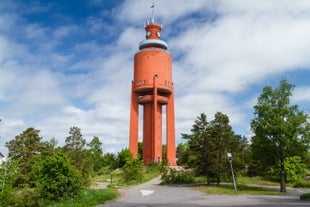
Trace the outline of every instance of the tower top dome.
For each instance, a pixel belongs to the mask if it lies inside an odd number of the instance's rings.
[[[154,11],[155,7],[154,2],[152,6],[151,5],[152,11],[152,16],[149,21],[146,21],[145,26],[146,36],[146,40],[142,41],[139,45],[139,49],[142,50],[146,48],[157,48],[167,50],[168,48],[167,42],[160,40],[160,34],[162,27],[162,26],[156,23],[154,19]]]
[[[152,17],[150,20],[145,23],[146,39],[141,42],[140,41],[139,48],[141,50],[147,48],[158,48],[166,50],[168,49],[168,46],[166,42],[162,40],[160,40],[161,34],[160,34],[162,27],[162,26],[156,23]]]

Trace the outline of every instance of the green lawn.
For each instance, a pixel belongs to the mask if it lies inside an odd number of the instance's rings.
[[[218,186],[212,185],[207,185],[195,186],[191,188],[205,193],[209,195],[235,195],[239,194],[258,195],[281,195],[285,194],[278,191],[269,189],[264,189],[260,187],[249,186],[241,184],[238,184],[237,187],[237,194],[234,190],[234,186],[232,185],[222,185]]]
[[[119,194],[118,195],[117,189],[113,188],[108,188],[104,189],[96,189],[98,190],[90,189],[85,189],[82,194],[80,198],[72,199],[65,201],[49,205],[51,207],[83,207],[94,206],[100,204],[102,204],[109,200],[112,200],[117,198]]]
[[[241,176],[237,178],[237,183],[240,184],[245,184],[243,185],[250,184],[262,185],[271,186],[275,186],[279,185],[279,182],[276,182],[268,180],[262,178],[257,176],[258,177],[247,177]]]

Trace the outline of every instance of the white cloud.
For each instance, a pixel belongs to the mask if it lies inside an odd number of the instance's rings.
[[[133,75],[133,56],[137,52],[139,43],[145,38],[144,21],[150,18],[152,1],[129,0],[108,11],[104,10],[99,14],[93,14],[77,24],[62,23],[50,25],[37,22],[29,21],[16,12],[18,5],[0,5],[0,11],[7,7],[8,12],[0,14],[0,59],[0,115],[3,120],[0,124],[1,145],[21,132],[28,126],[33,126],[41,130],[41,135],[47,139],[55,137],[62,145],[71,126],[80,127],[86,139],[90,141],[93,136],[99,136],[106,150],[114,152],[128,146],[130,92]],[[273,77],[297,70],[309,70],[310,66],[310,26],[310,3],[306,1],[272,1],[268,0],[254,1],[207,1],[203,0],[183,1],[171,1],[157,0],[155,10],[155,20],[163,24],[163,36],[174,58],[173,67],[173,76],[175,91],[176,136],[180,138],[180,133],[188,133],[196,117],[205,111],[210,121],[218,110],[229,116],[232,126],[245,129],[239,133],[248,134],[249,118],[258,92],[252,86],[270,85],[268,81]],[[309,84],[302,87],[296,87],[293,98],[295,102],[309,102]],[[34,8],[42,8],[39,12],[49,12],[53,7],[34,4]],[[242,96],[242,100],[237,99]]]
[[[292,101],[296,103],[304,101],[310,102],[310,87],[296,87],[293,92],[293,94]]]

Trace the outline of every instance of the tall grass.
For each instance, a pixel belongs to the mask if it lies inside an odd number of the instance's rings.
[[[94,206],[96,205],[105,203],[106,201],[115,199],[118,197],[118,193],[116,189],[114,188],[107,188],[105,189],[85,189],[80,197],[73,199],[68,200],[61,202],[55,203],[48,206],[53,207],[83,207]]]

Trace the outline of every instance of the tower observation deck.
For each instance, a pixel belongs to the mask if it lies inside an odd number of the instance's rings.
[[[170,165],[176,165],[175,134],[174,107],[174,85],[172,79],[172,57],[168,50],[168,46],[166,42],[160,39],[161,25],[157,24],[152,17],[145,25],[146,39],[140,42],[139,46],[139,50],[134,56],[134,72],[133,76],[131,96],[130,119],[129,148],[135,157],[137,157],[138,151],[139,108],[139,105],[143,107],[143,160],[145,165],[151,162],[160,162],[163,160],[162,153],[162,134],[163,130],[162,111],[163,107],[166,107],[166,142],[167,150],[166,159]]]

